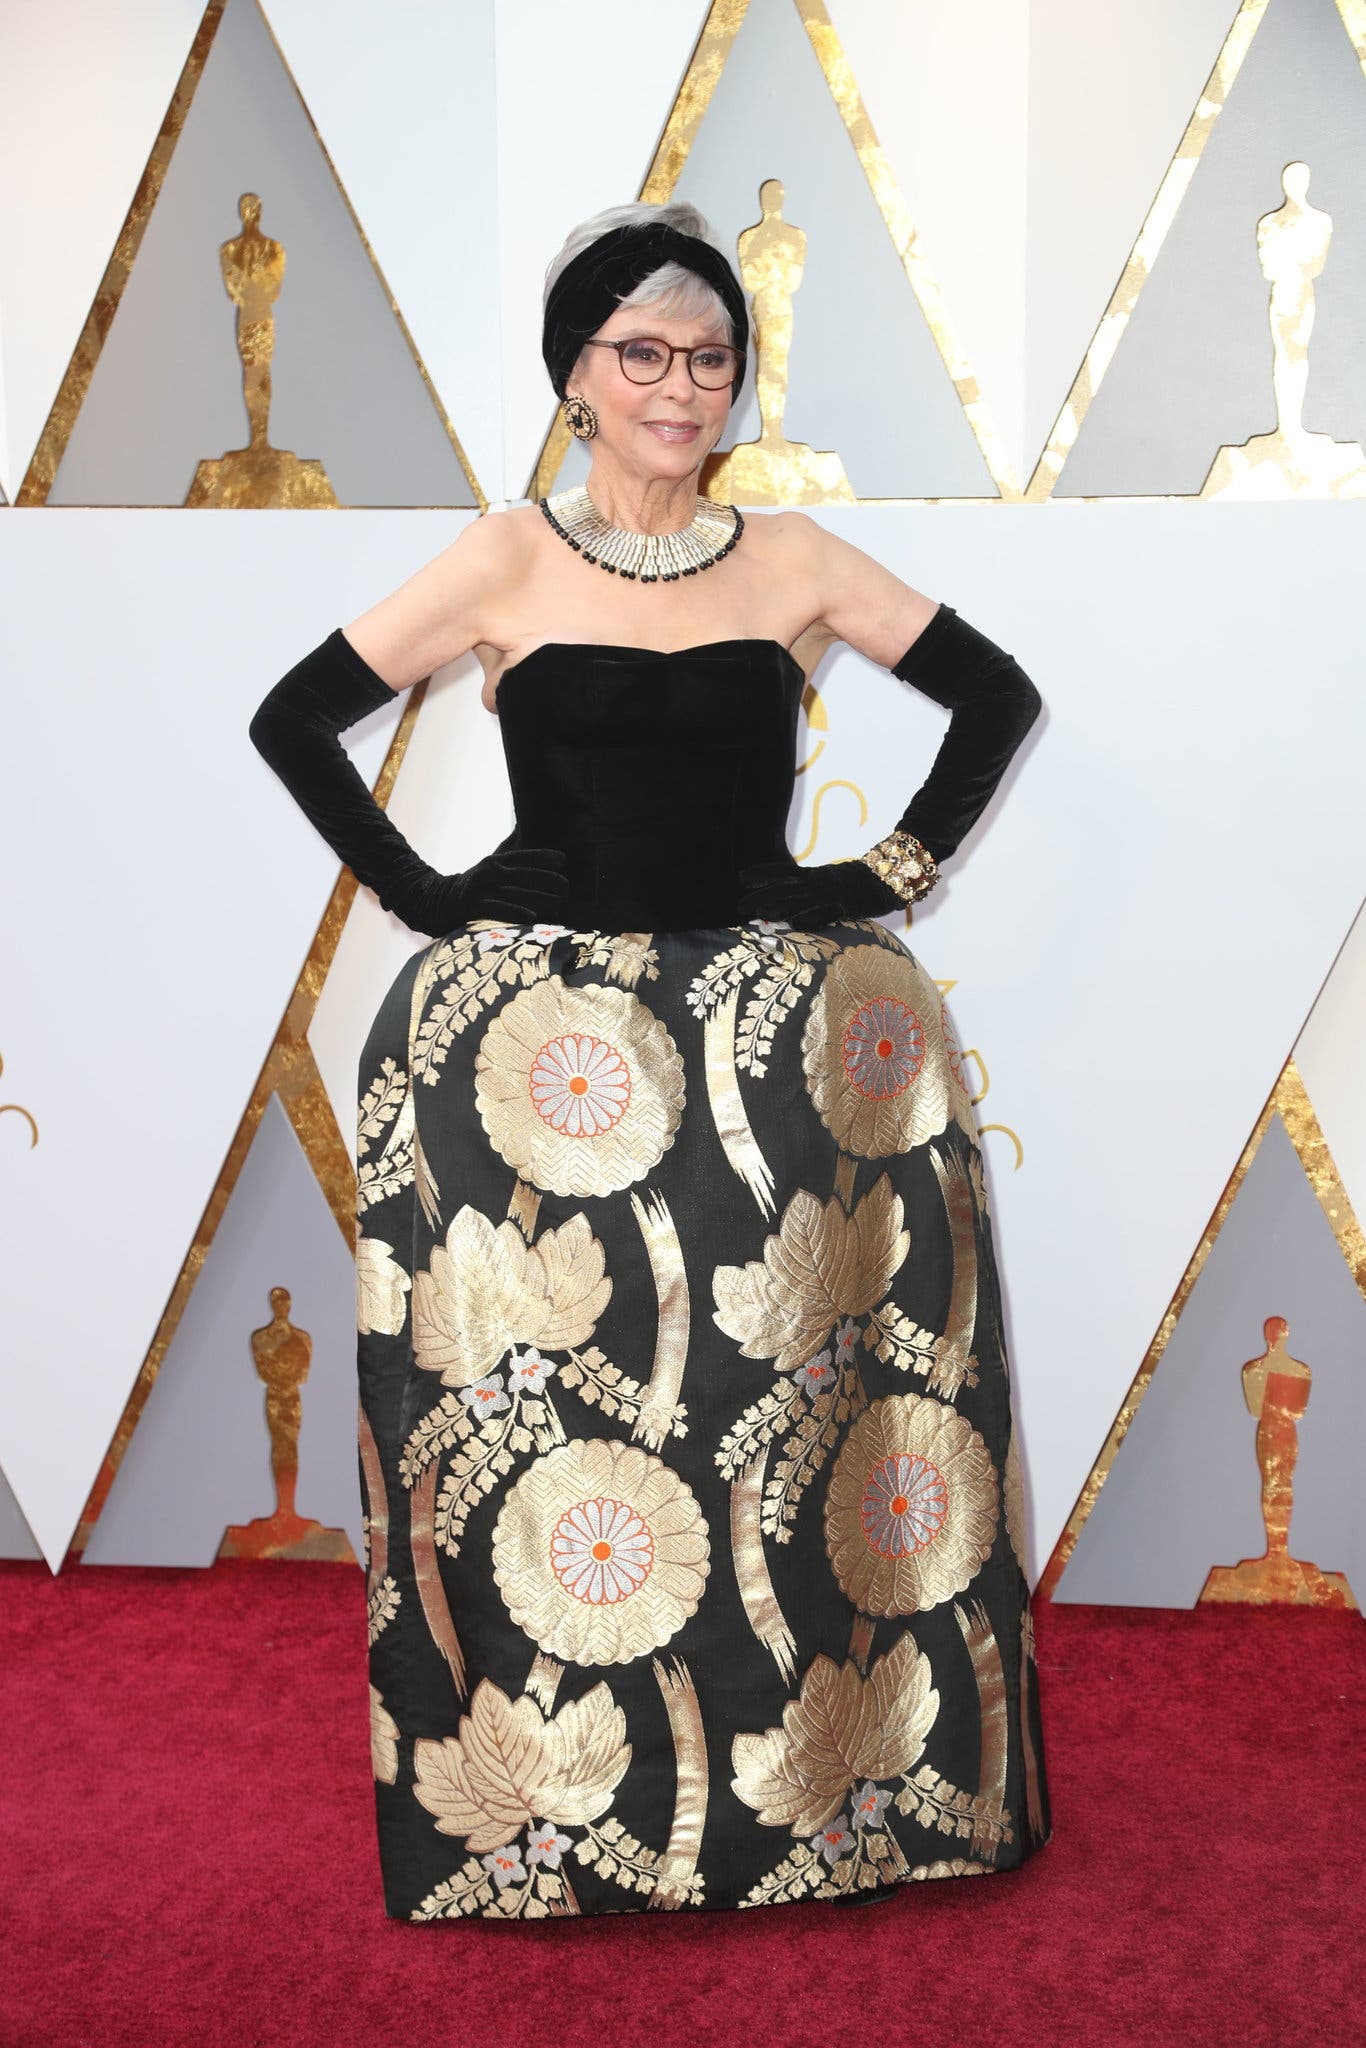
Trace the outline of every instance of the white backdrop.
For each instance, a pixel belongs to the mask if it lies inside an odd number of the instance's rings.
[[[1190,331],[1154,353],[1151,386],[1111,450],[1107,493],[1037,504],[925,502],[910,463],[900,499],[816,513],[1017,654],[1047,707],[998,797],[907,935],[990,1074],[985,1143],[1028,1476],[1031,1578],[1049,1554],[1261,1106],[1318,995],[1366,891],[1366,828],[1358,796],[1366,723],[1355,599],[1365,536],[1360,503],[1212,504],[1125,487],[1134,450],[1162,429],[1164,391],[1219,338]],[[0,651],[13,771],[3,810],[1,1091],[38,1120],[1,1115],[0,1551],[35,1544],[58,1566],[118,1423],[329,894],[337,867],[246,742],[250,712],[284,668],[434,555],[476,511],[397,500],[323,519],[122,502],[115,463],[88,506],[37,502],[0,514]],[[640,189],[707,9],[664,0],[642,17],[590,0],[574,11],[574,42],[593,62],[566,66],[564,11],[545,0],[392,9],[268,0],[261,18],[228,0],[219,57],[281,68],[297,100],[297,148],[326,154],[373,269],[486,503],[519,498],[552,416],[539,350],[540,274],[574,220]],[[897,7],[832,0],[826,25],[840,40],[1012,477],[1031,474],[1232,22],[1230,0],[1161,0],[1141,16],[1067,0]],[[15,163],[43,136],[54,171],[0,213],[0,481],[17,497],[201,13],[163,0],[116,18],[92,4],[26,4],[0,24]],[[823,806],[820,857],[856,851],[897,815],[936,747],[944,714],[849,651],[817,673],[830,733],[791,822],[799,846],[818,783],[847,777],[868,803]],[[391,811],[431,860],[455,868],[496,842],[511,821],[497,732],[468,659],[433,679]],[[355,1061],[372,1009],[416,938],[360,893],[310,1033],[343,1133],[353,1135]],[[1315,1102],[1349,1191],[1366,1200],[1359,945],[1320,1000],[1310,1044]],[[743,33],[772,38],[774,72],[791,83],[791,164],[814,133],[804,96],[830,93],[793,0],[752,0]],[[952,386],[907,392],[890,369],[839,450],[854,476],[897,409],[958,404]],[[373,394],[344,328],[315,373],[342,440]],[[1300,0],[1306,59],[1361,72],[1331,0]],[[1319,381],[1317,404],[1340,440],[1360,435],[1353,390]],[[348,736],[358,765],[374,779],[396,712]],[[820,318],[818,256],[838,224],[805,218],[815,252],[796,318]],[[334,1347],[309,1382],[351,1407],[350,1361]],[[820,379],[808,356],[798,433],[820,440]],[[1247,434],[1269,425],[1269,367],[1246,392]],[[98,388],[92,383],[81,475],[99,471]],[[1299,145],[1271,104],[1260,118],[1280,162]],[[694,159],[721,190],[728,156],[714,139]],[[847,403],[847,359],[829,356],[829,404]],[[227,129],[224,190],[251,183]],[[871,198],[850,236],[886,233]],[[186,1457],[217,1454],[184,1417]],[[1251,233],[1256,204],[1229,218],[1230,238]],[[1340,235],[1332,261],[1359,265],[1362,251]],[[178,198],[173,155],[159,207]],[[758,424],[748,392],[736,438]]]

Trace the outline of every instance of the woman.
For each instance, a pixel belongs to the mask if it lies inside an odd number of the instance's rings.
[[[357,1292],[374,1773],[386,1912],[397,1918],[508,1917],[883,1899],[906,1880],[997,1872],[1021,1864],[1050,1834],[1009,1380],[981,1152],[954,1034],[933,977],[877,918],[923,895],[989,799],[1041,702],[1011,655],[797,511],[748,516],[698,497],[699,468],[722,435],[749,351],[749,319],[737,275],[690,205],[616,207],[576,230],[547,276],[543,356],[568,422],[593,457],[586,485],[475,523],[405,585],[305,656],[259,707],[251,738],[354,874],[431,942],[405,962],[375,1016],[359,1072]],[[800,866],[784,843],[804,677],[840,638],[952,710],[930,773],[892,829],[859,859]],[[503,844],[456,876],[434,872],[377,807],[336,735],[422,676],[473,649],[508,762],[518,824]]]

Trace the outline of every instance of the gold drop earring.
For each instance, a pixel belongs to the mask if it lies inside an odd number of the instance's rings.
[[[598,420],[595,410],[587,400],[580,395],[567,396],[562,405],[562,410],[566,423],[577,438],[585,440],[594,437],[598,430]]]

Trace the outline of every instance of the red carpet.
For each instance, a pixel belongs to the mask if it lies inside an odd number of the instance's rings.
[[[747,2039],[748,2048],[858,2041],[965,2048],[974,2043],[1356,2048],[1366,2039],[1366,1910],[1360,1869],[1366,1633],[1361,1617],[1290,1609],[1180,1611],[1037,1606],[1035,1616],[1055,1826],[1053,1842],[1016,1873],[909,1885],[892,1901],[851,1911],[808,1902],[742,1913],[633,1914],[505,1927],[474,1922],[412,1925],[384,1918],[373,1838],[362,1587],[354,1566],[239,1563],[200,1572],[0,1564],[6,1614],[2,2048],[514,2048],[637,2048]]]

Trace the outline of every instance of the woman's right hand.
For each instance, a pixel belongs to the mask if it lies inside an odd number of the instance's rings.
[[[493,918],[521,924],[552,922],[568,896],[567,855],[558,847],[499,846],[464,871],[439,877],[432,890],[428,918],[432,936],[443,936],[459,925],[476,918]]]

